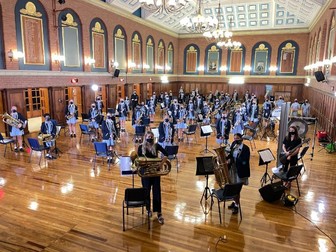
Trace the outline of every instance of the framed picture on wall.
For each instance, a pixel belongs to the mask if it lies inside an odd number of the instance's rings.
[[[278,91],[276,92],[275,93],[275,98],[276,100],[280,97],[278,96],[282,96],[286,102],[289,101],[290,101],[291,96],[291,92],[289,91]]]

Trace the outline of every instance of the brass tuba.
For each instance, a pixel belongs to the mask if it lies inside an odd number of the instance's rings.
[[[137,152],[133,151],[130,156],[132,161],[132,169],[137,171],[138,175],[141,177],[148,177],[163,176],[168,174],[171,170],[171,163],[168,159],[154,158],[140,157],[135,153]]]
[[[214,172],[216,181],[220,187],[220,188],[224,188],[225,184],[230,184],[231,182],[230,178],[229,173],[226,155],[225,150],[225,146],[214,149],[214,150],[217,155],[218,156],[213,158],[214,168]]]
[[[23,128],[23,122],[20,120],[13,117],[6,112],[2,115],[3,121],[3,122],[13,127],[21,129]]]

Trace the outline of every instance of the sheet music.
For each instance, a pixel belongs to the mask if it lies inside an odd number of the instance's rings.
[[[264,149],[266,150],[262,150],[258,151],[258,152],[260,156],[264,163],[265,162],[269,162],[275,160],[275,158],[270,149]]]
[[[203,125],[205,126],[201,126],[201,131],[202,129],[203,134],[208,134],[213,132],[213,131],[210,125]]]
[[[158,128],[154,128],[150,130],[153,132],[151,133],[153,133],[155,138],[158,138],[159,136],[159,132]]]

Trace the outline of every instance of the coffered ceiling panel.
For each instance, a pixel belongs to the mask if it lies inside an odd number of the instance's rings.
[[[207,16],[216,17],[219,21],[220,26],[224,28],[228,26],[237,31],[245,31],[266,30],[281,29],[308,28],[312,22],[327,2],[327,0],[267,0],[263,1],[245,0],[228,1],[224,0],[220,0],[220,9],[218,0],[202,0],[202,15]],[[187,16],[195,14],[197,10],[197,6],[195,1],[191,0],[187,3],[186,7],[178,12],[168,14],[164,12],[160,13],[151,13],[141,6],[138,0],[106,0],[107,4],[123,9],[128,12],[133,13],[141,8],[141,17],[146,20],[159,25],[166,29],[179,34],[183,34],[187,33],[180,24],[180,20]]]

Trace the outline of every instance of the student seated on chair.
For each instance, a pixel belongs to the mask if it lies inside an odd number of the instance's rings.
[[[298,156],[300,149],[301,148],[296,148],[296,150],[291,153],[291,150],[300,145],[302,141],[298,134],[298,131],[296,126],[290,126],[289,129],[288,134],[285,138],[283,142],[282,148],[285,155],[287,157],[284,164],[283,165],[283,172],[287,172],[288,170],[289,165],[293,166],[297,165],[298,160]]]
[[[249,182],[248,179],[250,176],[250,150],[248,146],[243,143],[243,139],[241,133],[234,134],[234,140],[231,145],[230,149],[230,153],[228,157],[228,162],[230,169],[229,168],[230,183],[243,183],[247,186]],[[235,201],[227,208],[232,209],[233,214],[238,214],[238,207]]]
[[[42,123],[40,131],[40,133],[46,135],[46,134],[51,136],[44,138],[43,141],[43,142],[46,147],[49,147],[48,153],[46,154],[46,158],[51,159],[53,159],[53,157],[51,154],[51,147],[53,147],[55,143],[54,139],[56,135],[56,124],[57,126],[56,120],[51,119],[50,114],[46,113],[44,116],[45,121],[43,122]]]

